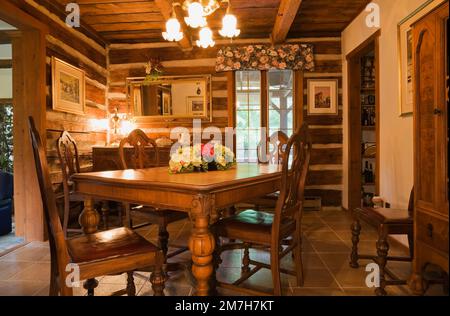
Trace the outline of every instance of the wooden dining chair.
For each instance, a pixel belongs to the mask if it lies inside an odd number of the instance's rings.
[[[305,182],[309,166],[311,142],[306,122],[289,140],[286,146],[286,159],[283,159],[280,194],[276,204],[275,212],[271,214],[250,209],[233,216],[222,219],[212,226],[212,231],[215,235],[217,244],[214,256],[216,269],[220,261],[220,254],[225,251],[236,249],[244,249],[244,255],[242,265],[242,276],[232,284],[217,282],[218,286],[249,293],[253,295],[267,294],[238,286],[262,268],[271,269],[274,290],[272,294],[281,295],[281,287],[280,272],[296,276],[298,286],[303,286],[303,269],[301,249],[302,242],[301,223]],[[270,249],[270,265],[250,259],[249,248]],[[280,260],[290,252],[294,252],[295,272],[280,267]],[[220,237],[240,241],[221,244]],[[283,246],[287,240],[290,242],[287,246]],[[254,266],[251,270],[250,265]]]
[[[277,131],[272,134],[267,140],[268,143],[267,150],[264,149],[266,145],[261,142],[258,144],[257,151],[258,163],[274,164],[282,164],[285,159],[286,155],[286,148],[289,138],[285,133],[281,131]],[[250,200],[247,203],[254,205],[255,209],[258,210],[264,209],[265,211],[276,208],[275,207],[279,196],[279,192],[275,192],[270,194]]]
[[[59,294],[63,296],[73,296],[73,289],[67,285],[66,281],[70,276],[70,264],[79,268],[79,280],[88,280],[88,295],[93,295],[96,284],[95,278],[100,276],[127,272],[128,276],[127,289],[127,295],[135,295],[135,288],[133,274],[134,270],[149,266],[154,266],[153,272],[150,279],[155,295],[164,295],[164,278],[162,274],[162,267],[164,259],[163,251],[130,229],[124,227],[69,239],[65,238],[57,208],[55,195],[53,190],[46,158],[46,154],[39,134],[35,127],[33,118],[29,116],[29,129],[34,157],[37,176],[40,189],[50,248],[51,258],[50,296],[54,296]]]
[[[403,285],[407,284],[407,280],[401,280],[390,270],[385,266],[389,260],[396,261],[411,262],[413,258],[414,254],[413,211],[414,213],[414,189],[412,189],[410,195],[408,209],[374,208],[370,207],[356,208],[353,212],[354,221],[351,227],[352,235],[352,249],[350,257],[350,265],[353,269],[359,267],[358,259],[369,259],[378,263],[380,270],[380,286],[375,289],[376,295],[383,296],[387,294],[385,287],[389,285]],[[361,220],[378,229],[378,238],[376,245],[377,255],[358,254],[358,248],[359,238],[361,230]],[[388,256],[389,247],[388,238],[389,235],[408,235],[410,257]],[[388,281],[386,275],[390,278]]]
[[[168,248],[169,234],[166,227],[171,223],[184,219],[188,217],[187,213],[171,210],[162,210],[147,206],[137,205],[131,205],[125,202],[126,220],[126,224],[133,229],[135,229],[153,224],[158,225],[159,231],[158,237],[160,247],[165,254],[166,258],[170,258],[189,249],[186,247],[181,247],[172,253],[168,254]],[[147,136],[142,130],[136,129],[120,142],[119,149],[120,160],[122,169],[139,169],[157,167],[160,165],[158,147],[155,141]],[[140,212],[145,214],[149,218],[148,222],[138,225],[133,226],[132,219],[132,212]],[[135,150],[127,162],[125,154],[125,146],[129,145]]]

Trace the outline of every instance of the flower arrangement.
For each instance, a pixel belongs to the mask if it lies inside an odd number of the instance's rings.
[[[233,167],[236,163],[235,155],[229,148],[220,144],[212,144],[197,144],[193,146],[180,146],[175,152],[171,154],[171,158],[169,164],[169,173],[173,174],[217,170],[227,170]]]

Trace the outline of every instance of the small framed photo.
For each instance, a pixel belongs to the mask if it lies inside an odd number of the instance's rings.
[[[168,92],[164,91],[162,95],[163,109],[163,115],[171,115],[171,97],[170,92]]]
[[[187,105],[188,113],[193,115],[194,116],[204,116],[205,114],[205,99],[202,95],[201,97],[195,96],[188,96],[187,99]]]
[[[53,109],[56,111],[60,111],[70,113],[84,115],[85,99],[85,73],[84,71],[73,66],[54,57],[52,57],[52,87]]]
[[[338,115],[338,80],[328,79],[313,79],[308,81],[308,102],[307,111],[308,115]]]

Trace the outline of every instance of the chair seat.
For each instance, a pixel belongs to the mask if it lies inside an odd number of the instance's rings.
[[[233,216],[222,219],[215,224],[213,228],[216,232],[218,236],[241,240],[245,242],[270,245],[272,236],[273,214],[252,210],[246,210]],[[285,219],[281,226],[280,233],[282,238],[286,237],[295,230],[295,222],[289,219]]]
[[[370,221],[374,221],[381,224],[413,224],[413,218],[409,214],[408,210],[404,209],[379,208],[364,207],[366,208],[359,208],[355,209],[355,213],[364,217]]]
[[[68,251],[73,263],[80,263],[96,261],[102,261],[110,259],[146,253],[150,253],[158,251],[160,249],[130,229],[125,227],[119,228],[79,237],[67,240]]]

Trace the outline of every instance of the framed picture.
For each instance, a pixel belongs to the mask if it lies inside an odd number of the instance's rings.
[[[307,109],[308,115],[338,115],[338,80],[320,79],[313,79],[308,81],[308,105]]]
[[[413,51],[412,26],[413,24],[432,10],[445,1],[446,0],[428,0],[406,17],[398,23],[398,39],[399,61],[399,83],[400,87],[399,102],[399,112],[400,116],[413,113],[413,88],[414,80],[413,76],[414,72],[413,65]]]
[[[56,111],[60,111],[75,114],[84,114],[85,100],[85,72],[82,70],[77,68],[54,57],[52,57],[52,87],[53,109]]]
[[[187,105],[188,113],[193,115],[196,116],[204,116],[205,114],[205,99],[202,95],[201,97],[195,96],[188,96],[187,99]]]

